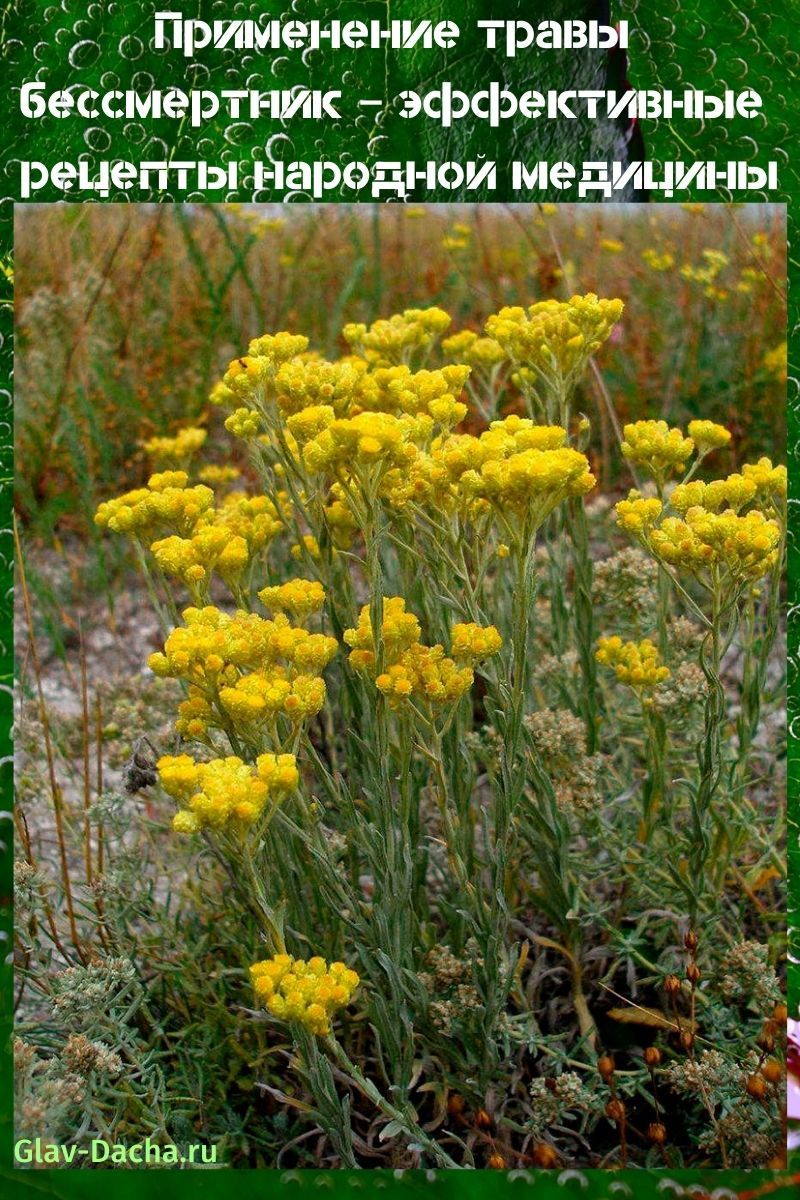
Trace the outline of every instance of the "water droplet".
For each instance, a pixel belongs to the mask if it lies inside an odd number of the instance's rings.
[[[94,41],[90,39],[83,39],[72,46],[68,55],[69,65],[78,70],[86,69],[96,63],[101,53],[100,46]]]
[[[93,126],[86,129],[84,133],[84,140],[89,147],[99,153],[103,153],[109,149],[112,139],[110,135],[106,130],[99,126]]]
[[[142,57],[144,50],[144,45],[141,39],[134,35],[127,35],[119,41],[119,52],[122,57],[130,61],[134,61]]]

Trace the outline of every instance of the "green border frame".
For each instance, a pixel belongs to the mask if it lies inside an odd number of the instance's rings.
[[[800,0],[622,0],[612,5],[613,19],[629,19],[632,34],[628,73],[636,87],[756,88],[764,99],[764,120],[690,130],[669,122],[643,122],[642,131],[649,159],[741,159],[761,163],[776,157],[780,163],[779,192],[768,197],[693,196],[703,200],[766,199],[787,204],[790,248],[795,238],[800,197],[800,155],[790,156],[800,98],[800,56],[793,47],[800,14]],[[64,23],[82,20],[88,37],[90,18],[117,40],[105,45],[101,67],[127,76],[144,65],[121,54],[120,38],[128,33],[137,38],[149,26],[151,12],[177,6],[102,0],[79,11],[79,0],[13,0],[0,6],[0,77],[4,78],[7,108],[0,162],[0,257],[11,251],[18,157],[72,158],[84,149],[81,125],[65,131],[21,120],[14,88],[49,63],[45,76],[50,87],[64,85],[70,43],[57,35]],[[10,810],[12,790],[11,729],[13,541],[11,535],[13,334],[11,309],[0,306],[0,788],[0,948],[5,956],[0,971],[0,1178],[18,1194],[41,1192],[62,1196],[89,1196],[106,1187],[96,1172],[36,1171],[11,1170],[11,1068],[8,1041],[12,997],[10,964],[11,896]],[[587,1198],[665,1195],[660,1185],[673,1176],[685,1188],[728,1189],[743,1195],[769,1194],[779,1199],[794,1194],[787,1172],[514,1172],[503,1182],[485,1173],[407,1172],[237,1172],[236,1186],[243,1199],[278,1188],[323,1189],[340,1195],[372,1185],[396,1194],[435,1196],[488,1196],[499,1188],[531,1187],[538,1197],[580,1195]],[[789,569],[790,868],[800,880],[799,812],[796,795],[800,769],[800,673],[798,660],[800,613],[796,610],[800,548],[792,521]],[[584,13],[587,6],[558,0],[533,0],[526,4],[500,0],[455,5],[396,0],[392,15],[457,15],[465,25],[464,11],[496,17],[523,16],[530,19]],[[790,251],[790,369],[788,385],[791,513],[800,496],[800,393],[797,284],[800,265]],[[228,1171],[193,1176],[190,1182],[117,1172],[113,1188],[123,1200],[146,1187],[152,1195],[183,1192],[214,1197],[231,1185]],[[800,887],[795,883],[790,903],[791,943],[800,960]],[[800,1004],[800,965],[790,968],[790,1011]],[[182,0],[184,15],[209,15],[211,0]],[[375,2],[347,4],[348,15],[375,14]],[[173,58],[172,82],[179,84],[185,61]],[[452,193],[427,199],[477,199]],[[467,68],[455,80],[469,88]]]

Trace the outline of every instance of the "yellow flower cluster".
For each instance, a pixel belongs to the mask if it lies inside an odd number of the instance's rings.
[[[469,497],[486,500],[502,512],[523,518],[530,515],[536,528],[554,508],[567,498],[585,495],[596,483],[585,455],[567,446],[559,449],[522,451],[504,459],[486,461],[479,471],[466,471],[461,478],[461,487]]]
[[[763,355],[762,365],[765,371],[780,382],[786,382],[788,377],[788,342],[783,341]]]
[[[450,641],[451,654],[455,660],[475,664],[499,652],[502,647],[502,638],[495,626],[482,627],[474,623],[457,623],[452,626]]]
[[[517,416],[494,422],[480,437],[453,432],[468,413],[462,395],[472,367],[488,372],[508,361],[572,376],[605,339],[622,311],[622,301],[605,301],[592,294],[565,302],[545,301],[525,309],[504,309],[487,323],[488,337],[466,330],[445,340],[445,355],[465,360],[433,370],[419,367],[419,361],[450,323],[442,309],[411,309],[370,325],[347,325],[343,335],[356,353],[332,364],[307,352],[306,341],[284,333],[255,340],[244,357],[233,362],[212,398],[232,410],[225,425],[239,435],[261,441],[261,451],[277,477],[305,472],[311,477],[303,490],[321,498],[328,529],[335,547],[349,548],[369,506],[379,499],[395,511],[414,505],[476,519],[493,512],[503,520],[523,516],[526,533],[567,497],[583,495],[595,484],[585,457],[567,445],[567,433],[559,426],[538,426]],[[298,561],[320,554],[314,534],[306,534],[291,550]],[[327,477],[329,492],[320,496],[318,477]]]
[[[495,626],[483,627],[472,624],[457,624],[452,629],[450,658],[441,645],[426,646],[421,643],[421,629],[417,618],[406,610],[403,597],[385,598],[381,634],[383,669],[378,673],[369,604],[361,608],[357,628],[345,630],[344,639],[351,648],[349,659],[352,666],[371,675],[378,689],[394,708],[406,701],[416,700],[435,706],[454,704],[470,689],[474,680],[474,665],[499,651],[503,643]]]
[[[197,475],[199,480],[212,486],[220,486],[234,481],[239,478],[241,473],[238,468],[226,465],[208,464],[201,468]]]
[[[388,412],[416,416],[426,415],[439,425],[449,429],[466,417],[467,407],[457,399],[462,392],[471,371],[468,365],[449,365],[437,370],[421,370],[413,372],[406,366],[377,369],[369,378],[371,389],[364,387],[361,398],[361,407]]]
[[[339,483],[333,483],[330,489],[327,503],[324,507],[324,517],[333,542],[336,547],[343,549],[349,548],[359,527],[358,523],[348,503],[345,502],[345,495]]]
[[[95,518],[97,524],[115,531],[128,533],[148,542],[156,564],[164,573],[177,577],[188,587],[195,602],[204,603],[212,571],[233,589],[250,562],[283,528],[283,521],[273,502],[266,496],[248,496],[238,492],[222,497],[215,509],[213,491],[204,484],[189,487],[186,472],[171,471],[152,476],[146,486],[99,505]],[[157,532],[167,535],[150,541]]]
[[[658,498],[645,498],[636,490],[616,505],[618,524],[667,565],[699,575],[705,571],[723,573],[722,579],[738,584],[757,579],[772,570],[779,554],[787,488],[786,467],[774,467],[770,459],[764,457],[754,464],[744,464],[741,471],[713,481],[692,480],[676,485],[669,494],[666,508]],[[712,422],[690,422],[691,441],[701,453],[728,444],[728,431]],[[657,441],[677,446],[681,438],[680,430],[668,430],[664,423],[647,423],[664,427],[649,441],[651,470],[664,469],[669,455],[654,448]],[[646,433],[636,443],[643,446],[648,439]],[[747,509],[754,501],[761,507]]]
[[[660,657],[656,646],[647,638],[637,642],[625,642],[618,636],[599,639],[596,654],[597,661],[613,669],[618,680],[638,691],[644,692],[652,689],[670,677],[670,670],[660,662]]]
[[[280,510],[272,499],[265,495],[246,495],[240,492],[233,492],[223,498],[214,515],[214,522],[224,528],[230,537],[242,537],[246,543],[251,558],[266,547],[284,527],[285,511]],[[277,502],[286,506],[286,493],[278,493]]]
[[[511,361],[518,366],[532,369],[550,379],[570,380],[584,368],[589,358],[607,339],[623,311],[623,301],[600,299],[592,292],[582,296],[576,295],[566,302],[552,299],[541,301],[525,309],[521,307],[507,307],[489,318],[486,324],[486,332],[497,341]]]
[[[755,498],[758,489],[755,480],[743,474],[733,473],[726,478],[709,482],[694,480],[688,483],[676,485],[669,497],[669,505],[677,512],[684,515],[693,507],[702,507],[711,512],[717,512],[726,506],[737,511]]]
[[[717,277],[722,269],[729,264],[729,258],[725,253],[712,248],[707,248],[702,251],[702,264],[695,265],[687,264],[681,267],[680,274],[685,279],[707,285],[711,284]]]
[[[214,491],[204,484],[189,486],[187,472],[172,470],[151,475],[146,487],[133,490],[99,505],[95,517],[97,526],[134,536],[140,541],[147,541],[159,569],[180,579],[189,589],[194,600],[199,603],[205,600],[211,574],[214,570],[229,586],[234,587],[246,566],[284,527],[283,516],[270,498],[235,492],[221,497],[215,507]],[[220,466],[204,472],[209,481],[224,482],[239,473]]]
[[[388,471],[382,492],[392,507],[401,508],[412,503],[448,512],[460,508],[465,515],[476,517],[493,510],[499,514],[530,519],[519,523],[518,534],[523,536],[538,525],[550,511],[569,496],[584,495],[595,483],[585,456],[565,445],[567,436],[563,427],[537,425],[529,419],[514,415],[492,423],[481,435],[455,434],[433,440],[429,450],[420,449],[403,471]]]
[[[268,611],[275,614],[282,613],[288,614],[302,620],[321,610],[325,599],[325,592],[321,583],[303,579],[296,579],[277,586],[267,587],[258,592],[259,598]]]
[[[730,431],[723,426],[708,420],[695,419],[688,423],[688,433],[699,453],[704,455],[711,451],[728,445],[732,436]]]
[[[269,959],[254,964],[249,968],[256,997],[271,1014],[282,1019],[298,1021],[317,1037],[330,1034],[332,1016],[348,1004],[360,983],[358,974],[341,962],[328,963],[318,955],[306,961],[283,954],[278,954]]]
[[[693,452],[704,458],[711,451],[727,446],[731,439],[731,432],[723,426],[708,420],[697,419],[689,422],[687,437],[679,427],[670,428],[664,420],[642,420],[625,425],[621,451],[627,459],[643,467],[658,481],[662,483],[675,473],[682,471]]]
[[[190,683],[188,698],[181,703],[176,729],[185,736],[203,740],[211,727],[227,728],[232,720],[243,734],[257,733],[262,724],[281,714],[294,723],[318,713],[325,701],[325,684],[320,676],[338,649],[336,639],[292,625],[283,613],[270,620],[240,610],[232,615],[210,606],[202,608],[187,608],[183,614],[185,625],[172,630],[162,651],[150,656],[149,666],[157,676],[180,678]]]
[[[406,611],[406,600],[401,597],[388,597],[383,600],[381,635],[384,652],[388,660],[393,660],[421,639],[421,627],[417,617]],[[345,630],[344,641],[351,647],[350,662],[357,669],[368,669],[375,666],[374,637],[371,621],[369,605],[364,605],[360,611],[357,628]]]
[[[173,535],[153,542],[150,548],[156,563],[161,570],[182,580],[195,595],[199,595],[197,585],[205,583],[214,569],[226,583],[232,583],[240,576],[249,559],[247,542],[240,536],[232,537],[222,525],[202,525],[188,538]]]
[[[159,465],[185,465],[203,446],[207,437],[207,430],[197,427],[182,428],[174,437],[154,437],[143,443],[143,448],[152,460]]]
[[[450,315],[435,306],[427,309],[408,309],[387,319],[376,320],[368,327],[364,324],[352,323],[345,326],[342,331],[343,337],[350,347],[372,365],[396,365],[409,362],[415,355],[426,354],[451,323]]]
[[[259,424],[257,413],[252,412],[253,404],[257,406],[263,394],[274,388],[276,377],[283,365],[304,354],[308,347],[308,337],[280,332],[272,335],[264,335],[251,341],[246,354],[231,361],[221,381],[214,386],[209,397],[211,403],[238,413],[241,423],[250,412],[255,424]]]
[[[173,819],[173,830],[182,833],[194,833],[204,828],[219,830],[225,827],[243,828],[253,824],[263,813],[269,801],[275,804],[298,786],[299,776],[294,756],[289,754],[266,754],[259,756],[254,766],[235,756],[199,763],[186,753],[178,756],[163,756],[157,764],[160,782],[165,792],[176,800],[180,807]]]
[[[275,384],[276,400],[281,411],[286,417],[300,412],[305,408],[323,405],[332,408],[336,416],[346,415],[356,402],[365,379],[368,364],[352,356],[336,362],[330,362],[320,359],[310,358],[295,360],[285,363],[277,373]]]
[[[770,502],[777,508],[781,508],[787,497],[788,480],[787,467],[782,465],[774,466],[768,457],[761,457],[756,464],[743,464],[742,471],[744,477],[755,484],[757,497],[760,502]]]
[[[618,523],[621,528],[635,536],[642,538],[653,528],[663,510],[662,502],[658,499],[653,497],[649,498],[643,497],[637,490],[631,490],[626,500],[621,501],[616,504],[616,510]]]
[[[216,680],[228,665],[243,669],[270,665],[281,657],[291,658],[298,665],[308,665],[312,659],[315,667],[323,668],[336,651],[336,640],[291,625],[284,616],[269,621],[255,614],[241,611],[229,614],[213,606],[201,608],[188,607],[182,614],[186,625],[175,628],[167,638],[163,653],[157,652],[149,657],[150,668],[158,675],[182,678],[192,682],[201,682],[207,678]]]
[[[135,489],[99,505],[95,517],[95,523],[114,532],[134,534],[141,537],[152,536],[158,529],[184,536],[190,535],[198,521],[213,506],[214,492],[205,485],[188,486],[188,477],[185,471],[165,471],[151,476],[145,488]]]
[[[481,337],[473,331],[465,330],[442,340],[442,350],[446,357],[453,362],[465,364],[476,370],[488,371],[504,362],[506,357],[503,349],[495,339],[490,337]]]
[[[377,462],[384,467],[406,465],[417,455],[418,449],[414,439],[419,436],[421,418],[405,416],[399,418],[387,413],[377,412],[365,412],[353,417],[335,420],[307,443],[303,452],[303,461],[311,473],[335,473],[359,466],[368,468]]]
[[[620,445],[624,456],[635,464],[645,467],[656,479],[663,479],[675,472],[682,470],[695,449],[694,441],[676,427],[670,428],[664,420],[641,420],[624,426],[624,439]]]
[[[780,537],[780,527],[777,521],[766,518],[762,512],[754,509],[743,516],[729,509],[716,514],[702,507],[689,508],[684,518],[666,517],[650,534],[650,544],[654,554],[668,564],[694,572],[709,567],[726,569],[735,580],[754,580],[769,572],[776,562]]]
[[[654,248],[646,248],[642,253],[642,258],[646,265],[652,270],[658,272],[662,272],[670,270],[675,264],[675,257],[668,251],[664,251],[660,252]]]

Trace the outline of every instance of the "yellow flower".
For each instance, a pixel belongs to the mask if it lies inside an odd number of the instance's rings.
[[[461,623],[452,625],[451,634],[451,654],[456,661],[463,661],[474,664],[497,653],[502,647],[502,638],[495,626],[482,627],[473,623]]]
[[[650,535],[650,544],[654,553],[666,563],[695,573],[704,567],[715,566],[724,568],[735,581],[754,580],[769,572],[776,560],[781,529],[777,521],[766,518],[762,512],[754,510],[742,516],[730,509],[716,514],[701,506],[689,508],[684,519],[668,517]]]
[[[286,423],[287,427],[298,445],[302,446],[331,425],[335,419],[334,409],[327,405],[311,405],[289,416]]]
[[[226,465],[208,464],[200,469],[197,476],[201,482],[214,486],[219,486],[234,481],[239,478],[241,473],[238,468]]]
[[[336,420],[307,443],[303,452],[303,459],[307,469],[313,473],[334,473],[344,468],[351,470],[355,464],[368,468],[375,464],[386,466],[407,464],[418,454],[417,448],[410,439],[416,429],[412,419],[379,412],[364,412],[354,417]]]
[[[258,594],[266,609],[273,613],[287,613],[302,620],[321,609],[325,600],[325,590],[320,582],[302,579],[288,581],[281,585],[262,589]]]
[[[662,502],[656,498],[644,498],[637,490],[631,490],[627,499],[619,502],[615,506],[617,514],[618,523],[624,530],[637,536],[645,534],[654,526],[662,511]]]
[[[409,361],[415,354],[427,352],[448,326],[452,318],[440,308],[432,307],[427,309],[408,309],[387,319],[378,320],[368,327],[363,324],[347,324],[342,331],[343,337],[354,350],[373,365],[394,365]]]
[[[669,428],[664,420],[641,420],[624,426],[624,439],[621,445],[622,454],[631,461],[645,468],[657,479],[662,479],[682,469],[694,450],[694,442],[677,427]]]
[[[570,382],[583,370],[588,360],[608,338],[614,326],[620,318],[624,307],[621,300],[599,299],[593,292],[582,296],[575,295],[569,301],[545,300],[532,305],[526,310],[520,307],[505,307],[486,321],[486,332],[497,341],[514,365],[531,369],[549,379]]]
[[[539,525],[551,511],[567,498],[582,496],[592,489],[596,481],[589,469],[588,461],[584,455],[568,447],[550,450],[526,450],[512,454],[503,459],[491,459],[483,463],[480,470],[466,470],[460,480],[460,486],[465,495],[472,499],[485,500],[502,511],[521,518],[530,515],[535,526]]]
[[[188,475],[183,471],[168,471],[151,475],[146,488],[136,489],[99,505],[95,517],[95,522],[99,527],[149,538],[158,530],[175,533],[181,536],[190,536],[199,521],[213,505],[214,497],[213,491],[205,485],[188,486]]]
[[[442,340],[442,350],[445,356],[453,362],[466,364],[475,369],[490,370],[505,361],[505,355],[503,349],[495,339],[490,337],[481,337],[473,331],[465,330]]]
[[[646,248],[642,253],[642,259],[651,270],[658,272],[662,272],[670,270],[675,265],[675,260],[673,255],[667,251],[660,252],[652,248]]]
[[[226,826],[242,828],[252,824],[262,814],[270,794],[277,796],[286,790],[273,786],[258,769],[233,756],[200,764],[185,754],[177,757],[165,756],[158,761],[157,768],[163,789],[179,802],[180,810],[172,821],[175,832],[192,833],[205,828],[220,829]]]
[[[330,1032],[332,1019],[337,1011],[347,1006],[360,983],[358,974],[341,962],[334,962],[329,966],[323,958],[316,956],[306,961],[282,953],[254,964],[250,968],[251,981],[257,998],[272,1015],[282,1019],[299,1022],[317,1036],[327,1036]]]
[[[303,560],[304,555],[308,555],[313,561],[318,561],[321,556],[320,548],[316,537],[311,534],[303,535],[301,543],[292,544],[291,551],[292,557],[299,561]]]
[[[272,621],[244,611],[231,615],[210,606],[185,609],[185,625],[172,630],[161,652],[151,655],[149,665],[157,676],[184,679],[190,684],[188,698],[181,704],[176,730],[184,736],[205,739],[210,727],[229,729],[231,720],[240,728],[256,726],[281,714],[296,725],[319,711],[324,704],[326,692],[321,675],[339,647],[335,639],[291,624],[286,616],[280,613]]]
[[[783,341],[764,354],[762,365],[767,372],[780,382],[786,383],[788,376],[788,349],[787,342]]]
[[[597,661],[614,669],[617,679],[639,692],[649,691],[670,677],[670,670],[661,663],[657,648],[648,638],[637,642],[623,642],[619,636],[599,639],[596,654]]]
[[[758,496],[764,500],[778,500],[785,501],[787,494],[788,479],[786,466],[774,466],[769,458],[763,457],[755,464],[744,464],[742,468],[742,475],[755,485]]]
[[[366,365],[362,360],[347,358],[332,363],[321,359],[299,359],[283,364],[277,374],[275,382],[276,401],[284,416],[291,416],[309,407],[322,406],[332,407],[336,416],[345,416],[365,385]]]
[[[757,489],[755,481],[741,474],[735,473],[722,480],[717,480],[706,483],[696,480],[684,485],[676,485],[669,498],[670,506],[684,516],[691,508],[702,507],[712,512],[716,512],[727,506],[737,511],[756,497]]]
[[[223,580],[228,583],[236,581],[249,561],[249,550],[245,539],[240,536],[232,536],[220,525],[203,525],[189,538],[182,538],[176,535],[152,543],[150,548],[158,567],[167,574],[175,575],[192,588],[206,582],[212,571],[216,571]]]
[[[384,669],[374,677],[376,686],[394,708],[411,699],[435,706],[455,703],[472,685],[474,664],[498,652],[502,644],[501,636],[493,626],[483,627],[473,624],[453,625],[451,657],[446,656],[442,645],[426,646],[420,643],[421,631],[417,617],[407,612],[402,597],[385,598],[382,631]],[[376,663],[369,604],[360,611],[358,626],[344,632],[344,641],[352,647],[349,660],[355,669],[374,675]]]
[[[180,430],[174,437],[154,437],[143,443],[143,448],[153,461],[160,464],[175,464],[188,462],[203,445],[207,437],[207,430],[197,427],[188,427]]]
[[[712,450],[726,446],[731,440],[731,432],[723,426],[707,420],[691,420],[688,426],[689,437],[693,440],[699,453],[704,454]]]
[[[401,597],[386,597],[383,602],[383,611],[381,635],[387,661],[395,661],[402,652],[421,639],[421,629],[418,619],[414,614],[407,612],[405,600]],[[346,630],[343,635],[344,642],[354,650],[372,652],[374,643],[370,614],[370,607],[367,603],[361,608],[357,627]],[[355,665],[363,661],[358,657],[354,661],[351,653],[350,660]]]

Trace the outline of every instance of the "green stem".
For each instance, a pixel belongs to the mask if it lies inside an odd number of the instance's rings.
[[[407,1138],[431,1154],[441,1168],[460,1169],[459,1165],[421,1128],[409,1110],[398,1108],[385,1098],[375,1086],[351,1060],[335,1036],[331,1034],[324,1041],[325,1046],[357,1087],[381,1112],[395,1122]]]

